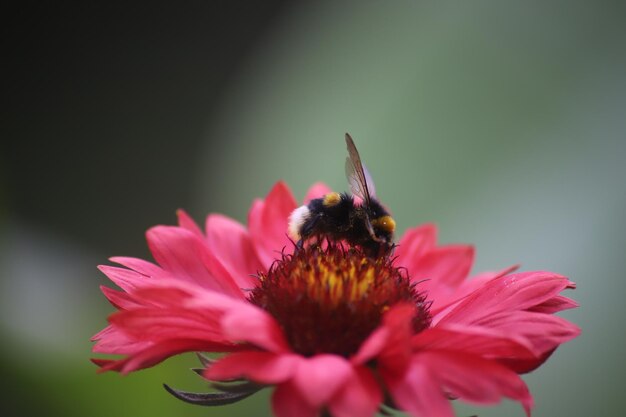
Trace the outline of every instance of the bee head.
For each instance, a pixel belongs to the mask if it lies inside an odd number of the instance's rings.
[[[390,252],[394,248],[393,239],[393,235],[396,225],[394,220],[389,214],[384,214],[370,220],[374,237],[372,235],[373,241],[369,248],[371,256],[375,257],[382,256]]]
[[[393,234],[396,228],[396,222],[385,209],[377,200],[372,199],[369,208],[369,218],[375,235],[378,240],[390,244],[393,238]]]

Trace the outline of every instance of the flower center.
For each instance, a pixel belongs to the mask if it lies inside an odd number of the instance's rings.
[[[293,255],[283,255],[281,260],[276,261],[267,273],[259,275],[260,283],[251,293],[249,301],[269,312],[281,326],[293,350],[305,356],[310,356],[320,353],[332,353],[348,357],[356,352],[362,343],[381,322],[384,312],[397,302],[411,302],[417,307],[413,322],[413,329],[416,333],[430,326],[429,306],[423,293],[418,292],[403,269],[394,267],[388,257],[372,259],[356,249],[345,249],[338,245],[331,245],[324,249],[316,245],[297,250]]]

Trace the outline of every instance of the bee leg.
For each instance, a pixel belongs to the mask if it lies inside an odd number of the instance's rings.
[[[304,238],[303,240],[302,238],[297,241],[299,242],[296,242],[296,250],[300,250],[303,249],[304,243]]]

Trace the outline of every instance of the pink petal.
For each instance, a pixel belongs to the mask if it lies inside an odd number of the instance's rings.
[[[343,386],[352,374],[352,366],[343,358],[335,355],[327,354],[323,354],[314,356],[310,358],[304,358],[299,362],[295,376],[292,381],[294,385],[299,391],[308,404],[319,407],[327,403],[332,396]]]
[[[99,367],[102,368],[106,367],[116,361],[114,360],[108,359],[90,358],[90,361]],[[101,370],[97,371],[100,372],[100,371]]]
[[[532,371],[538,367],[546,361],[552,354],[556,349],[556,348],[544,353],[535,358],[529,359],[505,358],[501,358],[497,359],[497,362],[505,366],[513,371],[518,374],[522,374],[527,373]]]
[[[224,335],[219,319],[227,309],[238,309],[249,304],[224,295],[208,291],[196,286],[179,281],[158,280],[150,287],[138,287],[132,294],[128,294],[130,300],[138,304],[131,310],[123,310],[110,316],[111,326],[94,337],[100,340],[95,349],[100,353],[128,354],[127,358],[111,362],[103,367],[102,371],[115,370],[126,372],[154,365],[170,356],[186,351],[202,350],[211,351],[234,351],[242,346],[232,344]],[[196,297],[212,307],[200,309],[195,308],[192,304]]]
[[[113,328],[113,327],[109,325],[103,329],[99,332],[94,335],[90,340],[91,341],[95,341],[103,339],[107,337],[113,332],[119,332],[118,330]]]
[[[303,204],[308,204],[311,200],[323,197],[324,196],[333,191],[327,185],[321,182],[317,182],[310,187],[304,199]]]
[[[419,283],[417,288],[421,291],[427,291],[429,300],[433,301],[433,305],[435,305],[451,295],[456,289],[467,277],[472,266],[474,257],[474,250],[472,246],[462,245],[448,245],[436,248],[428,252],[418,260],[412,263],[404,265],[408,269],[412,282]]]
[[[381,326],[373,331],[363,343],[356,354],[351,358],[351,362],[355,364],[363,364],[376,357],[385,347],[388,343],[391,330],[383,326]]]
[[[539,272],[527,272],[507,275],[488,282],[485,286],[477,290],[462,301],[438,322],[442,324],[454,322],[471,324],[500,312],[529,309],[555,296],[561,291],[566,288],[569,282],[565,277],[549,272],[537,271]]]
[[[281,353],[290,351],[289,347],[282,330],[274,318],[264,311],[250,304],[243,307],[230,310],[223,318],[221,322],[223,330],[230,340],[248,342],[271,352]]]
[[[158,342],[171,339],[187,339],[208,340],[214,342],[227,343],[228,341],[223,334],[221,326],[216,317],[191,310],[168,308],[140,308],[142,309],[120,311],[110,316],[108,320],[111,324],[136,340]]]
[[[251,305],[245,300],[238,298],[234,298],[222,293],[206,289],[194,283],[173,279],[155,281],[151,285],[139,287],[133,291],[132,295],[135,300],[144,305],[148,305],[156,307],[166,307],[208,310],[212,312],[222,312],[234,309],[246,308]]]
[[[177,281],[162,281],[164,282],[147,287],[137,289],[133,294],[135,297],[144,301],[152,301],[154,305],[163,306],[177,307],[211,313],[224,313],[243,310],[248,311],[249,310],[264,312],[253,305],[246,300],[232,298],[224,294],[199,287],[195,285]]]
[[[416,361],[425,365],[441,385],[446,387],[452,394],[464,400],[480,404],[491,404],[499,402],[502,397],[507,397],[521,402],[529,416],[533,402],[532,398],[524,382],[516,373],[493,361],[485,360],[473,355],[441,351],[443,352],[426,352],[416,356]]]
[[[364,341],[359,350],[350,361],[355,364],[363,364],[378,356],[383,366],[400,372],[405,369],[410,358],[410,341],[412,334],[411,321],[415,313],[415,306],[403,303],[392,306],[383,316],[382,324]]]
[[[168,273],[158,266],[150,262],[141,259],[129,257],[113,257],[109,259],[115,263],[125,266],[145,276],[149,277],[160,278],[164,276],[167,278],[171,278]]]
[[[130,337],[123,332],[110,325],[94,336],[91,340],[97,342],[92,349],[94,353],[117,354],[129,355],[145,349],[154,344],[149,341],[138,341]]]
[[[99,372],[112,371],[118,371],[124,374],[141,369],[144,369],[155,365],[170,357],[184,352],[205,351],[221,351],[222,345],[205,341],[191,340],[172,340],[166,342],[153,345],[146,348],[124,359],[110,362],[99,370]]]
[[[409,369],[404,374],[398,375],[391,375],[383,372],[382,375],[388,389],[396,405],[402,410],[406,411],[411,415],[415,417],[454,417],[454,412],[442,389],[427,365],[421,362],[413,361]]]
[[[137,285],[145,284],[147,279],[146,276],[129,269],[109,266],[105,265],[99,265],[98,269],[103,273],[120,288],[128,292],[132,291]]]
[[[377,382],[373,375],[371,370],[366,367],[357,367],[351,376],[345,384],[330,401],[329,408],[333,417],[369,417],[375,414],[382,400],[382,394]]]
[[[209,366],[204,372],[204,377],[208,379],[220,381],[242,377],[255,382],[265,384],[276,384],[281,383],[291,378],[296,371],[297,365],[300,358],[292,354],[276,354],[268,352],[249,351],[247,352],[236,352],[222,358],[215,363]]]
[[[110,316],[109,320],[111,324],[136,340],[159,342],[164,340],[175,339],[194,339],[225,343],[228,340],[224,337],[220,323],[215,316],[191,310],[168,308],[140,308],[131,310],[124,310]]]
[[[218,214],[208,215],[206,222],[206,238],[208,245],[210,251],[214,253],[216,257],[233,278],[239,287],[246,289],[252,288],[256,285],[256,281],[251,275],[265,270],[263,266],[258,259],[248,232],[243,226],[234,220]]]
[[[482,327],[474,326],[450,325],[445,328],[441,327],[433,327],[415,335],[411,341],[413,349],[420,351],[430,350],[457,351],[489,358],[510,358],[531,359],[535,358],[531,345],[525,338],[512,336],[508,337],[502,332]]]
[[[489,282],[495,279],[513,272],[519,268],[519,265],[513,265],[498,271],[489,271],[480,273],[464,281],[457,287],[455,291],[447,296],[441,295],[441,299],[439,299],[436,307],[431,307],[431,313],[435,314],[440,310],[447,307],[450,303],[454,303],[456,302],[484,286]]]
[[[103,341],[97,344],[97,352],[130,354],[128,358],[114,362],[107,369],[132,370],[151,365],[179,351],[175,349],[170,352],[168,346],[176,346],[177,341],[191,341],[211,347],[210,351],[232,352],[243,348],[250,349],[248,342],[272,351],[288,351],[288,347],[281,330],[272,317],[262,310],[244,301],[180,281],[161,280],[148,287],[138,287],[130,296],[130,301],[138,303],[130,310],[123,310],[110,316],[111,327],[95,336]]]
[[[180,227],[185,229],[191,232],[200,238],[205,238],[201,230],[193,219],[182,209],[178,209],[176,213],[177,213],[178,221]]]
[[[541,313],[522,311],[516,312],[501,312],[484,318],[475,324],[486,327],[508,334],[519,337],[523,337],[529,341],[536,352],[543,353],[577,337],[580,333],[580,328],[564,319],[560,317]]]
[[[317,417],[319,408],[308,403],[307,403],[293,383],[289,382],[278,385],[273,394],[272,399],[272,408],[276,417]]]
[[[243,300],[234,298],[190,284],[178,281],[167,281],[163,280],[148,287],[139,288],[132,294],[135,300],[151,307],[142,310],[134,316],[128,316],[134,320],[145,320],[145,323],[128,322],[124,321],[124,325],[132,325],[133,332],[139,332],[137,337],[145,337],[162,332],[170,334],[180,331],[183,336],[203,338],[195,333],[204,331],[213,339],[219,335],[232,342],[247,342],[274,352],[287,352],[289,349],[281,329],[273,318],[263,310]],[[157,318],[163,315],[170,317]]]
[[[433,224],[425,224],[418,227],[407,230],[401,238],[395,251],[395,255],[397,256],[397,264],[403,266],[412,265],[422,256],[435,247],[437,236],[437,227]]]
[[[430,310],[433,320],[433,324],[437,323],[439,318],[443,317],[459,304],[459,302],[473,292],[478,290],[483,287],[489,282],[512,272],[519,268],[519,265],[514,265],[498,271],[483,272],[462,282],[453,292],[447,295],[440,294],[439,298],[434,306],[432,304]]]
[[[474,276],[463,282],[461,289],[462,288],[466,290],[468,294],[479,288],[483,286],[488,282],[513,272],[520,268],[520,264],[515,264],[500,270],[496,271],[487,271],[479,273]]]
[[[379,363],[389,372],[395,372],[402,373],[407,368],[411,353],[410,341],[413,333],[411,325],[413,316],[415,315],[415,307],[408,304],[398,304],[391,307],[383,316],[383,324],[389,331],[389,337],[386,345],[379,355]]]
[[[263,202],[259,200],[254,203],[250,211],[248,219],[250,234],[259,259],[266,270],[270,267],[271,263],[276,259],[280,257],[280,252],[284,249],[288,251],[293,247],[287,236],[288,217],[296,207],[296,202],[290,190],[284,182],[278,182],[272,189]]]
[[[101,286],[100,288],[105,296],[113,306],[119,309],[128,309],[137,307],[143,305],[136,301],[133,297],[126,293],[121,291],[117,291],[107,287]]]
[[[178,227],[158,226],[150,229],[147,233],[148,244],[153,255],[161,267],[172,274],[178,279],[198,284],[208,289],[239,298],[244,298],[241,290],[200,238],[192,232]]]
[[[538,312],[546,314],[552,314],[561,311],[565,310],[579,307],[579,304],[575,301],[566,297],[559,295],[556,296],[530,308],[529,311]]]

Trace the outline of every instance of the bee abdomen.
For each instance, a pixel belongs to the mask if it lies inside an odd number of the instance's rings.
[[[289,218],[288,231],[289,237],[295,241],[298,241],[302,238],[301,233],[302,228],[306,222],[310,219],[311,215],[311,211],[307,205],[303,205],[295,209],[291,214]]]

